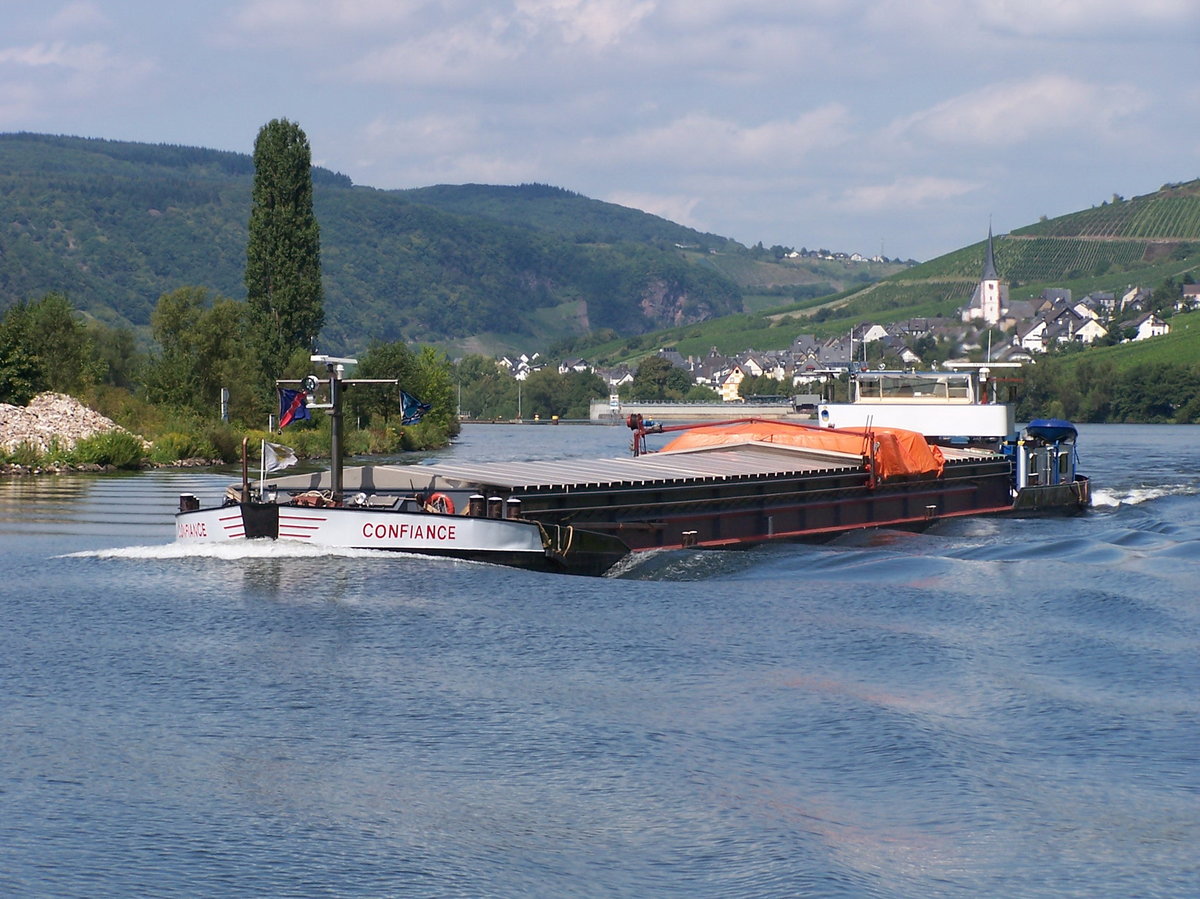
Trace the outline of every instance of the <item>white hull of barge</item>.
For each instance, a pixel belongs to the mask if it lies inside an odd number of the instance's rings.
[[[276,534],[262,536],[296,540],[328,547],[471,556],[491,553],[499,555],[528,554],[541,557],[545,555],[541,529],[535,522],[480,518],[419,512],[403,512],[337,507],[323,507],[277,506],[278,522]],[[178,513],[176,517],[176,542],[202,544],[257,537],[253,520],[256,512],[270,515],[271,505],[232,505]]]

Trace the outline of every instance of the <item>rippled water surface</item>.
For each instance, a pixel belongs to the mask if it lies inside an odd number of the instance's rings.
[[[18,896],[1195,896],[1200,884],[1200,428],[1093,426],[1082,429],[1082,464],[1096,484],[1096,509],[1072,520],[943,522],[924,534],[866,532],[823,545],[643,557],[616,578],[588,579],[521,572],[487,565],[273,544],[205,549],[173,547],[172,510],[181,491],[214,499],[231,477],[203,472],[0,481],[0,735],[0,894]],[[622,454],[627,437],[618,428],[473,426],[443,458],[523,458]]]

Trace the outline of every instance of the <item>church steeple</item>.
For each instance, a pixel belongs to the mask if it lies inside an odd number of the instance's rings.
[[[980,281],[998,281],[999,277],[995,265],[992,228],[989,223],[989,230],[987,242],[982,276]]]
[[[1008,302],[1008,285],[1002,282],[996,268],[992,225],[989,220],[988,236],[986,244],[982,276],[969,303],[961,310],[962,320],[966,322],[981,319],[988,325],[1000,324],[1007,310]]]

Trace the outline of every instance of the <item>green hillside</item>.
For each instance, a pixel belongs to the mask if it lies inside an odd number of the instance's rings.
[[[994,244],[998,271],[1009,284],[1011,300],[1036,296],[1047,286],[1068,287],[1078,294],[1101,289],[1120,290],[1132,284],[1152,284],[1197,268],[1200,263],[1200,180],[1177,185],[1166,185],[1157,192],[1128,200],[1116,198],[1097,207],[1039,222],[996,237]],[[985,244],[981,241],[905,271],[840,301],[844,316],[884,312],[921,303],[958,307],[969,297],[979,279]]]
[[[522,225],[581,244],[621,245],[632,242],[679,252],[687,261],[739,286],[749,310],[775,305],[794,297],[828,296],[851,287],[871,283],[906,268],[901,263],[861,262],[805,258],[801,259],[777,258],[771,251],[745,247],[725,237],[688,228],[638,210],[588,198],[561,188],[538,184],[507,186],[470,184],[437,186],[390,192],[415,202],[463,215],[480,216],[515,225]]]
[[[1070,288],[1077,297],[1100,289],[1122,294],[1131,285],[1154,287],[1170,277],[1180,281],[1186,274],[1200,272],[1200,180],[1165,186],[1155,193],[1127,200],[1116,198],[1099,206],[1020,228],[994,239],[997,270],[1010,286],[1010,301],[1037,297],[1047,287]],[[650,346],[673,345],[684,354],[702,354],[713,346],[728,354],[750,347],[763,350],[785,348],[797,333],[839,334],[865,319],[885,323],[916,317],[956,317],[957,310],[968,301],[981,275],[985,244],[982,240],[951,253],[835,295],[767,308],[761,305],[757,316],[736,315],[723,319],[668,329],[634,338],[593,343],[592,351],[600,358],[631,359]],[[1133,347],[1116,347],[1114,353],[1134,352]]]
[[[321,339],[326,350],[355,351],[376,340],[420,341],[490,351],[544,347],[552,339],[601,328],[634,335],[668,323],[697,320],[742,311],[739,287],[713,268],[691,264],[678,249],[643,230],[618,243],[585,243],[552,231],[417,203],[398,193],[355,187],[346,176],[314,169],[314,205],[321,228],[327,323]],[[199,149],[27,134],[4,134],[0,140],[0,307],[54,292],[66,293],[74,305],[100,321],[145,328],[158,297],[182,286],[202,286],[241,299],[253,165],[248,155]],[[527,198],[514,205],[530,209],[545,201],[553,212],[565,194],[530,185]],[[644,221],[652,216],[597,203],[594,218]],[[564,200],[581,209],[596,202],[568,194]],[[657,219],[660,233],[679,228]]]
[[[321,227],[327,322],[321,345],[331,351],[358,351],[374,340],[438,343],[454,353],[544,349],[553,343],[610,358],[627,357],[668,342],[686,353],[781,348],[800,332],[842,333],[854,322],[954,315],[977,283],[983,254],[982,241],[918,266],[785,258],[780,248],[747,247],[633,210],[548,186],[443,185],[407,191],[384,191],[355,186],[343,175],[316,168],[314,204]],[[144,329],[160,295],[183,286],[200,286],[240,299],[253,164],[245,153],[28,134],[0,134],[0,307],[59,291],[96,320]],[[1188,182],[1020,228],[995,238],[997,265],[1015,300],[1037,295],[1046,286],[1122,291],[1131,284],[1153,285],[1200,268],[1200,182]]]
[[[1171,333],[1153,339],[1101,347],[1097,347],[1063,356],[1056,360],[1056,364],[1070,371],[1085,361],[1111,363],[1116,371],[1121,372],[1140,366],[1150,366],[1166,364],[1200,365],[1200,315],[1193,314],[1173,317]]]

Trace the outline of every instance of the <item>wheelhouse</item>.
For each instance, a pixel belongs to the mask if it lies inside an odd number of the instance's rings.
[[[1029,486],[1048,486],[1073,483],[1076,479],[1077,454],[1076,449],[1077,430],[1071,423],[1057,419],[1041,419],[1030,422],[1013,448],[1016,466],[1015,479],[1017,488]]]
[[[926,402],[930,403],[971,405],[978,402],[977,379],[970,372],[941,372],[865,371],[856,374],[852,380],[854,391],[852,403],[898,403],[909,404]]]

